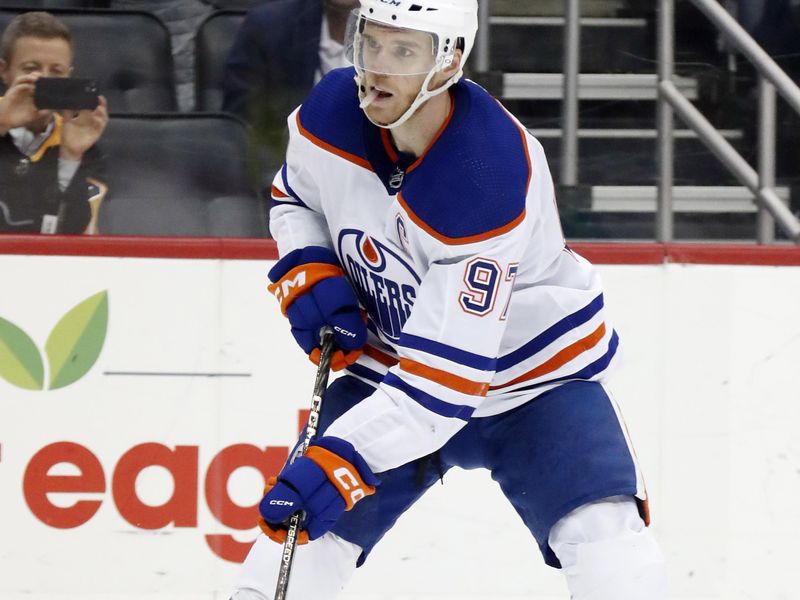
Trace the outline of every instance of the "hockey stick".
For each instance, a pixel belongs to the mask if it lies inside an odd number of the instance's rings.
[[[326,390],[334,344],[334,338],[332,329],[325,327],[321,335],[321,350],[320,359],[316,375],[310,411],[306,427],[306,436],[292,458],[292,462],[307,450],[317,431],[324,392]],[[286,539],[284,543],[274,600],[285,600],[296,547],[297,537],[303,514],[301,510],[290,516]]]

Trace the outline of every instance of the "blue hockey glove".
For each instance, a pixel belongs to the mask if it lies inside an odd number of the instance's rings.
[[[353,289],[346,277],[334,252],[324,247],[308,246],[291,252],[279,260],[268,274],[270,280],[269,291],[274,294],[280,303],[282,312],[289,319],[293,337],[314,362],[318,364],[320,353],[320,330],[327,324],[333,331],[337,348],[332,357],[331,366],[336,371],[356,361],[367,339],[365,318]]]
[[[374,493],[379,481],[361,456],[348,441],[331,436],[324,436],[313,442],[304,455],[299,457],[292,463],[284,467],[273,486],[269,487],[259,506],[259,510],[263,519],[260,523],[261,528],[271,539],[281,542],[285,539],[285,524],[294,513],[303,510],[305,515],[300,527],[307,535],[307,539],[314,540],[330,530],[344,511],[349,510],[361,499]],[[306,539],[302,531],[298,543],[304,543]]]

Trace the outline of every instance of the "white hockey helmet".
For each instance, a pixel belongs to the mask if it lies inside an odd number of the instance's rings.
[[[404,114],[391,124],[374,124],[389,129],[401,125],[428,99],[443,92],[463,76],[463,66],[473,47],[478,25],[477,13],[478,7],[477,0],[360,0],[360,8],[353,12],[347,35],[346,46],[347,55],[356,68],[356,81],[363,109],[371,102],[364,81],[364,73],[368,71],[391,75],[427,75],[417,97]],[[432,42],[430,59],[420,66],[419,61],[412,67],[391,64],[387,70],[385,63],[379,71],[366,59],[362,33],[369,22],[383,27],[421,31],[430,34]],[[441,86],[433,91],[427,88],[434,75],[451,65],[457,48],[462,51],[461,68]]]

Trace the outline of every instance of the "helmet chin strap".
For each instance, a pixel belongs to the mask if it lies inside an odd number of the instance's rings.
[[[428,85],[435,74],[440,71],[441,66],[437,64],[431,69],[423,83],[417,96],[405,112],[396,120],[389,124],[378,123],[370,117],[366,110],[367,106],[363,108],[365,114],[370,122],[379,127],[391,130],[401,125],[407,121],[421,105],[429,99],[442,93],[459,80],[463,72],[461,69],[456,73],[441,86],[434,90],[429,90]],[[364,72],[357,68],[357,74],[355,78],[358,89],[359,98],[362,102],[367,95],[366,86],[364,83]]]

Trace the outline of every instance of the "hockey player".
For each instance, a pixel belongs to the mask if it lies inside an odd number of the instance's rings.
[[[287,520],[298,509],[305,515],[287,597],[292,600],[333,599],[396,519],[452,466],[489,469],[535,539],[547,565],[563,568],[573,600],[659,600],[667,597],[663,558],[647,526],[647,504],[642,480],[617,410],[602,384],[617,351],[618,337],[606,320],[600,280],[592,265],[569,249],[562,237],[551,178],[541,145],[487,91],[460,77],[477,30],[477,0],[362,0],[351,29],[350,51],[355,69],[337,69],[324,78],[288,120],[290,136],[286,162],[274,181],[271,227],[281,257],[269,274],[271,286],[301,348],[318,361],[320,328],[332,327],[339,347],[332,364],[345,372],[328,387],[318,436],[304,456],[285,466],[260,503],[262,531],[246,559],[233,596],[235,600],[273,599]]]

